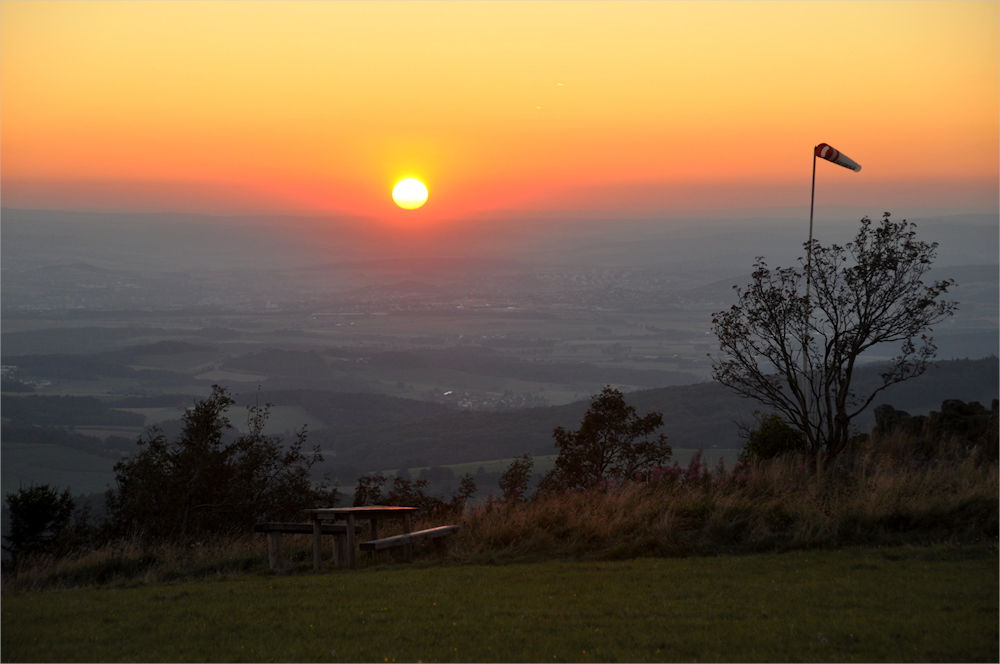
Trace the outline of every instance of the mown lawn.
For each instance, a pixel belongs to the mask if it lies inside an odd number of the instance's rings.
[[[250,576],[198,581],[4,595],[2,605],[2,661],[816,661],[998,661],[998,561],[996,544],[965,547],[849,549],[753,555],[595,562],[562,561],[489,566],[416,566],[399,563],[366,569],[284,577]]]

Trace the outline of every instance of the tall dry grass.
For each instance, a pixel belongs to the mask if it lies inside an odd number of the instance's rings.
[[[854,545],[893,545],[996,541],[1000,522],[1000,488],[995,450],[955,439],[929,446],[925,442],[895,435],[876,439],[844,456],[834,466],[813,470],[805,457],[788,456],[745,467],[707,469],[696,455],[689,466],[663,469],[637,481],[611,483],[588,492],[554,494],[514,503],[481,503],[460,514],[430,514],[414,523],[416,529],[451,523],[464,526],[451,543],[447,560],[454,563],[484,563],[564,557],[603,559],[774,551]],[[59,559],[42,557],[26,561],[4,575],[3,590],[15,592],[99,584],[156,582],[224,575],[269,573],[264,536],[249,534],[243,537],[221,538],[188,546],[117,544]],[[285,558],[301,573],[312,569],[311,536],[284,536]],[[386,522],[382,536],[395,535],[394,524]],[[366,556],[358,556],[362,565],[375,564]]]
[[[528,557],[579,556],[601,558],[729,553],[856,545],[892,545],[908,543],[971,542],[998,537],[998,466],[973,451],[941,459],[918,460],[889,454],[877,444],[862,453],[844,458],[841,464],[813,471],[803,457],[789,456],[730,471],[695,466],[640,482],[624,482],[586,493],[565,493],[516,504],[483,506],[467,513],[453,555],[463,560],[498,560]],[[886,441],[898,447],[902,441]]]
[[[84,550],[72,555],[61,557],[43,555],[20,561],[4,573],[2,590],[16,592],[95,585],[160,582],[229,574],[242,574],[267,569],[266,549],[258,538],[248,535],[239,537],[229,537],[183,545],[164,543],[153,545],[143,545],[137,542],[109,543],[95,550]]]

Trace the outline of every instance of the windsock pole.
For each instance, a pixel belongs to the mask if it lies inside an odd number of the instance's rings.
[[[806,286],[805,298],[807,306],[809,306],[811,278],[811,254],[813,235],[813,225],[815,190],[816,170],[817,148],[813,148],[812,178],[809,223],[809,237],[807,247]],[[802,366],[804,401],[805,406],[804,414],[807,442],[809,441],[809,407],[811,395],[811,380],[808,363],[808,316],[807,318],[803,338]]]
[[[811,244],[813,237],[813,227],[814,207],[815,191],[816,169],[816,150],[814,147],[813,154],[811,196],[809,222],[809,238],[807,248],[807,264],[806,269],[807,275],[806,292],[807,301],[809,297],[811,278]]]
[[[811,374],[808,362],[808,334],[812,308],[809,302],[811,279],[811,255],[813,235],[813,224],[816,174],[816,158],[819,157],[855,172],[859,172],[862,168],[859,164],[826,143],[821,143],[813,148],[813,159],[812,182],[809,223],[809,241],[807,246],[806,285],[806,304],[809,308],[804,322],[802,370],[803,374],[803,387],[805,407],[804,413],[807,441],[809,437],[809,406],[812,390]]]

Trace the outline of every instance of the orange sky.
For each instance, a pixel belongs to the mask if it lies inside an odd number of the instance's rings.
[[[0,2],[0,161],[4,207],[211,211],[330,211],[388,219],[440,219],[496,210],[667,211],[687,208],[807,205],[812,145],[827,141],[863,165],[861,174],[823,163],[818,203],[909,201],[932,207],[996,207],[1000,136],[998,2],[857,2],[548,2],[304,2]],[[426,182],[431,198],[420,211],[400,211],[390,201],[391,185],[407,176]]]

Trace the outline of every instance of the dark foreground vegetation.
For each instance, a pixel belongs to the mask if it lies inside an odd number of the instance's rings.
[[[929,438],[899,431],[875,432],[832,463],[813,466],[814,458],[790,451],[770,459],[753,458],[732,468],[705,468],[697,454],[686,468],[677,464],[657,466],[630,478],[609,476],[585,488],[560,489],[557,476],[526,499],[525,459],[515,462],[505,480],[505,495],[465,505],[442,501],[430,502],[415,529],[454,522],[463,525],[444,562],[489,564],[548,559],[605,560],[826,549],[858,545],[871,546],[996,544],[1000,517],[995,416],[991,430],[979,437]],[[265,542],[248,531],[223,533],[200,531],[181,539],[121,537],[93,546],[22,556],[9,565],[3,581],[4,593],[128,582],[153,582],[212,577],[222,574],[265,574],[268,567]],[[311,569],[310,538],[287,537],[288,558],[300,573]],[[411,489],[408,498],[421,497]],[[364,558],[361,566],[376,564]]]

